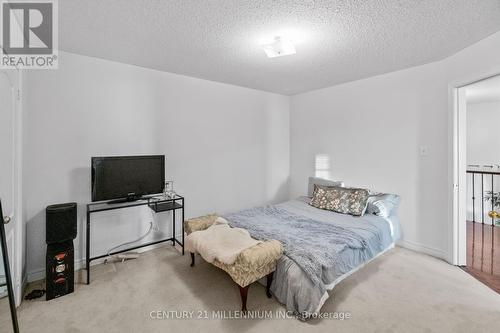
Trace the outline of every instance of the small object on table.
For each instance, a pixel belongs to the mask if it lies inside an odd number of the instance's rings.
[[[176,195],[175,191],[174,193],[173,181],[166,181],[165,184],[164,191],[163,195],[165,199],[171,199],[175,197]]]

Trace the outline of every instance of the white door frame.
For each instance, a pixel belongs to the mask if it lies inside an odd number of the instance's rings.
[[[466,154],[466,126],[467,124],[466,119],[467,115],[466,110],[466,87],[454,88],[453,95],[453,181],[453,220],[452,261],[453,265],[466,266],[466,178],[466,167],[467,163]]]
[[[23,211],[23,171],[23,109],[21,95],[22,97],[22,72],[17,69],[17,78],[16,107],[14,122],[15,126],[14,131],[14,155],[15,159],[14,164],[15,190],[15,214],[17,214],[16,237],[16,246],[15,250],[17,254],[15,269],[16,269],[15,276],[16,276],[14,290],[16,306],[21,304],[24,288],[27,281],[24,267],[26,261],[24,257],[25,253],[25,227]]]
[[[450,243],[449,256],[447,261],[454,265],[462,266],[466,265],[466,250],[467,246],[466,229],[466,169],[467,165],[466,154],[466,120],[467,116],[466,111],[465,87],[469,85],[495,76],[500,75],[500,68],[466,79],[449,84],[449,94],[451,141],[452,153],[449,165],[452,170],[450,180],[451,189],[450,196],[450,204],[452,212],[452,222],[450,228]]]
[[[1,70],[0,75],[5,75],[12,86],[13,102],[12,128],[13,132],[12,143],[13,158],[12,163],[13,170],[12,179],[12,205],[12,211],[4,211],[4,214],[12,215],[14,225],[13,232],[12,247],[9,259],[13,284],[13,289],[16,306],[20,305],[22,298],[22,293],[24,281],[23,274],[23,264],[24,244],[22,211],[22,116],[22,110],[20,94],[21,90],[21,82],[22,76],[20,70]],[[0,221],[3,224],[3,216]]]

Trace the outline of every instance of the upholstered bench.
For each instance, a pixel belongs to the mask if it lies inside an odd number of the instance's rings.
[[[246,311],[246,303],[249,286],[254,282],[259,280],[264,277],[267,277],[266,290],[267,297],[271,298],[270,289],[277,261],[281,256],[283,251],[281,243],[275,240],[269,240],[258,244],[244,250],[239,254],[235,262],[230,265],[225,264],[215,260],[212,264],[226,272],[239,287],[242,304],[242,311]],[[214,224],[218,215],[212,214],[184,221],[185,230],[188,235],[196,231],[204,230]],[[191,252],[191,268],[195,263],[195,254]]]

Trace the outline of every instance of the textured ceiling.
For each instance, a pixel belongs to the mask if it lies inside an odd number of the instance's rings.
[[[500,30],[500,0],[341,0],[337,1],[233,0],[179,0],[175,1],[145,0],[59,0],[59,20],[60,48],[65,51],[107,59],[180,74],[290,95],[384,73],[441,59]],[[297,54],[278,58],[267,58],[259,45],[277,35],[282,35],[295,41]]]
[[[466,87],[466,99],[469,104],[481,103],[496,102],[500,101],[500,75],[484,80],[480,81]]]

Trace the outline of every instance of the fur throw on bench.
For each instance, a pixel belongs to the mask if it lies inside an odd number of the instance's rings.
[[[239,254],[244,250],[262,242],[251,238],[249,233],[244,229],[230,227],[225,219],[219,217],[213,225],[206,229],[201,231],[196,231],[190,234],[186,238],[186,250],[192,253],[199,253],[207,262],[212,263],[216,260],[222,263],[230,265],[234,263]]]

